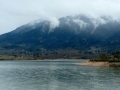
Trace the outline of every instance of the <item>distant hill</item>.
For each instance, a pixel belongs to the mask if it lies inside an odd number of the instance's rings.
[[[120,22],[111,18],[112,17],[105,17],[105,16],[98,18],[92,18],[82,15],[78,15],[76,16],[69,16],[61,18],[57,21],[53,21],[42,20],[38,20],[19,27],[13,31],[2,35],[0,35],[0,54],[7,54],[20,55],[24,53],[24,54],[29,55],[33,55],[37,53],[38,57],[40,55],[47,55],[51,53],[55,53],[53,54],[56,55],[56,53],[62,54],[60,53],[60,50],[64,50],[61,52],[64,52],[66,50],[71,50],[66,52],[68,53],[63,55],[67,55],[67,54],[75,56],[76,55],[81,55],[83,56],[87,54],[89,56],[88,54],[92,55],[94,54],[98,54],[102,52],[111,53],[114,51],[118,50],[119,52],[120,48]],[[71,51],[77,50],[77,52],[73,52]],[[70,51],[72,54],[69,53]],[[48,52],[50,53],[45,53]]]

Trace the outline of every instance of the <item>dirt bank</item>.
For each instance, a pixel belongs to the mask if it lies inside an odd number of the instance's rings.
[[[84,62],[76,64],[78,65],[91,66],[101,66],[114,67],[120,67],[120,62],[111,62],[113,63],[107,62],[95,62],[87,61],[89,62]]]

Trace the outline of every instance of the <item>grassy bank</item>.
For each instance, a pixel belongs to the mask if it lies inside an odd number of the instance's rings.
[[[105,66],[116,67],[120,67],[120,53],[114,53],[113,55],[109,55],[103,54],[100,55],[96,58],[90,59],[90,61],[79,64],[82,65],[95,66]]]
[[[1,55],[0,56],[0,60],[11,60],[15,58],[14,56]]]
[[[53,57],[55,56],[47,57],[37,57],[26,55],[28,56],[14,56],[4,55],[0,55],[0,60],[38,60],[51,59],[57,59],[61,58],[66,59],[83,59],[80,57]]]
[[[89,61],[98,62],[120,62],[120,53],[115,53],[112,55],[101,54],[96,58],[94,58]]]
[[[0,60],[34,60],[36,58],[30,57],[26,57],[14,56],[2,55],[0,55]]]

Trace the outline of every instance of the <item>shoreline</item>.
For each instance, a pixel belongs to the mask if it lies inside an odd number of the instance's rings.
[[[89,61],[85,62],[77,63],[77,65],[87,66],[91,66],[104,67],[120,67],[120,62],[111,62],[113,63],[107,62],[98,62],[92,61]]]

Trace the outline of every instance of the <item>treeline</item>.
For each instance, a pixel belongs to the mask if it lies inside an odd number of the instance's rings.
[[[92,61],[100,62],[98,61],[107,62],[105,61],[110,62],[120,62],[120,52],[118,51],[116,51],[111,54],[113,55],[108,55],[104,53],[102,53],[96,58],[89,60]]]

